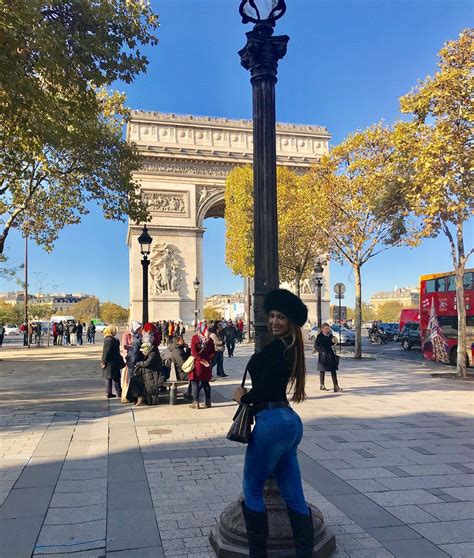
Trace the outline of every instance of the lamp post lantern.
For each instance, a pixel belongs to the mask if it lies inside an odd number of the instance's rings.
[[[276,191],[276,137],[275,88],[278,62],[286,53],[289,36],[272,36],[275,23],[286,11],[285,0],[242,0],[239,9],[243,23],[251,22],[255,24],[253,30],[246,33],[247,45],[239,51],[242,66],[250,71],[253,97],[253,169],[254,223],[254,309],[255,347],[260,350],[269,340],[266,316],[263,307],[263,300],[266,292],[279,287],[278,264],[277,198]]]
[[[193,284],[195,292],[195,308],[194,312],[195,316],[194,326],[195,330],[197,328],[198,318],[198,292],[200,284],[200,283],[197,276],[193,282]]]
[[[314,271],[314,284],[317,290],[317,324],[320,330],[322,326],[322,295],[323,275],[324,269],[320,261],[318,261],[315,266]]]
[[[146,224],[145,224],[142,232],[138,239],[142,256],[142,260],[141,261],[143,269],[143,292],[142,297],[143,301],[142,310],[142,323],[145,324],[148,320],[148,270],[150,261],[149,256],[151,252],[151,248],[152,238],[148,232]]]

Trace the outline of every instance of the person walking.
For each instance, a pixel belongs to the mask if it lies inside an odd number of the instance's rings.
[[[83,325],[79,320],[77,323],[76,334],[77,344],[82,346],[83,344],[83,332],[84,330]]]
[[[199,395],[202,388],[205,394],[205,408],[211,408],[211,390],[210,383],[212,375],[212,371],[211,364],[215,354],[215,348],[213,340],[209,336],[209,332],[206,325],[203,321],[198,327],[191,340],[191,355],[195,358],[194,365],[194,369],[189,374],[189,380],[191,381],[193,401],[190,408],[200,409]]]
[[[73,322],[70,326],[70,342],[71,346],[76,346],[77,344],[77,322]]]
[[[70,322],[64,322],[64,339],[63,344],[68,345],[70,344],[70,337],[71,327],[69,323]]]
[[[232,320],[229,320],[224,330],[224,338],[228,353],[229,358],[233,357],[235,346],[237,334],[237,329],[233,324]]]
[[[101,363],[101,367],[103,370],[103,375],[106,380],[106,396],[108,399],[117,397],[121,397],[120,374],[121,368],[123,368],[125,364],[120,353],[120,341],[115,337],[117,330],[115,326],[108,326],[104,328],[104,342]],[[116,393],[112,393],[112,383]]]
[[[222,329],[219,325],[215,325],[209,329],[210,337],[214,343],[216,352],[214,358],[212,362],[212,370],[216,365],[217,369],[216,377],[225,377],[229,376],[225,373],[223,364],[224,358],[224,353],[225,347]]]
[[[0,323],[0,349],[3,345],[3,344],[5,333],[5,328],[3,323]]]
[[[337,342],[328,323],[324,323],[322,326],[321,331],[316,338],[314,345],[315,350],[318,352],[318,360],[317,369],[320,375],[320,391],[327,391],[325,384],[325,372],[327,371],[331,373],[334,392],[344,391],[339,387],[337,378],[338,362],[339,358],[334,351],[334,346]]]
[[[64,326],[62,322],[59,322],[57,325],[58,329],[58,333],[57,344],[59,345],[63,345],[64,330]]]
[[[58,343],[58,326],[56,322],[53,322],[52,326],[53,344],[53,345],[57,345]]]
[[[264,486],[269,476],[273,476],[286,503],[298,558],[308,558],[312,556],[314,541],[312,514],[305,501],[297,455],[297,449],[304,433],[301,419],[288,403],[287,393],[292,392],[292,402],[299,403],[306,399],[305,387],[306,373],[303,338],[301,330],[307,319],[307,308],[299,297],[284,289],[278,289],[268,293],[263,301],[273,341],[252,356],[247,366],[252,382],[252,387],[249,391],[241,386],[234,390],[234,399],[239,403],[253,405],[256,422],[247,447],[244,464],[243,481],[244,500],[241,504],[247,532],[250,558],[265,557],[268,532],[268,522],[263,495]]]
[[[94,344],[95,342],[96,327],[94,323],[91,321],[89,325],[87,330],[88,336],[88,341],[90,344]]]

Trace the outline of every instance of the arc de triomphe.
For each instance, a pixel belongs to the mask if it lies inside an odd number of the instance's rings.
[[[186,116],[153,112],[133,111],[127,130],[127,141],[135,143],[144,156],[144,164],[134,178],[140,183],[143,196],[150,202],[151,216],[148,228],[153,240],[150,267],[149,302],[149,315],[151,320],[172,319],[191,323],[194,318],[195,294],[193,282],[197,276],[201,284],[198,293],[198,308],[202,317],[203,297],[203,286],[202,242],[205,229],[202,222],[209,217],[224,217],[224,195],[226,176],[235,166],[252,163],[253,150],[252,121],[218,118]],[[316,126],[277,124],[277,163],[304,173],[327,150],[330,136],[325,128]],[[129,223],[127,241],[129,248],[130,282],[130,319],[142,319],[142,271],[140,249],[138,239],[143,226]],[[303,287],[303,297],[309,308],[309,319],[314,322],[316,314],[316,299],[311,279]],[[322,311],[323,319],[329,318],[329,265],[325,270]]]

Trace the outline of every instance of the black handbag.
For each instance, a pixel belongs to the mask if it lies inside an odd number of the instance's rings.
[[[251,405],[241,403],[238,408],[233,418],[233,421],[226,437],[229,440],[245,444],[249,442],[251,431],[251,427],[253,423],[253,409]],[[240,387],[244,387],[247,373],[247,369],[246,367],[242,382]]]

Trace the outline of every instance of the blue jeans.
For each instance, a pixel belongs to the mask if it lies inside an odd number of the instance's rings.
[[[263,493],[265,483],[270,476],[274,476],[281,494],[287,505],[291,510],[302,515],[309,516],[309,511],[303,493],[300,470],[297,458],[297,448],[302,438],[303,428],[300,417],[290,408],[278,408],[259,412],[256,416],[256,423],[252,432],[245,456],[243,483],[243,488],[245,503],[248,509],[257,512],[265,512]]]

